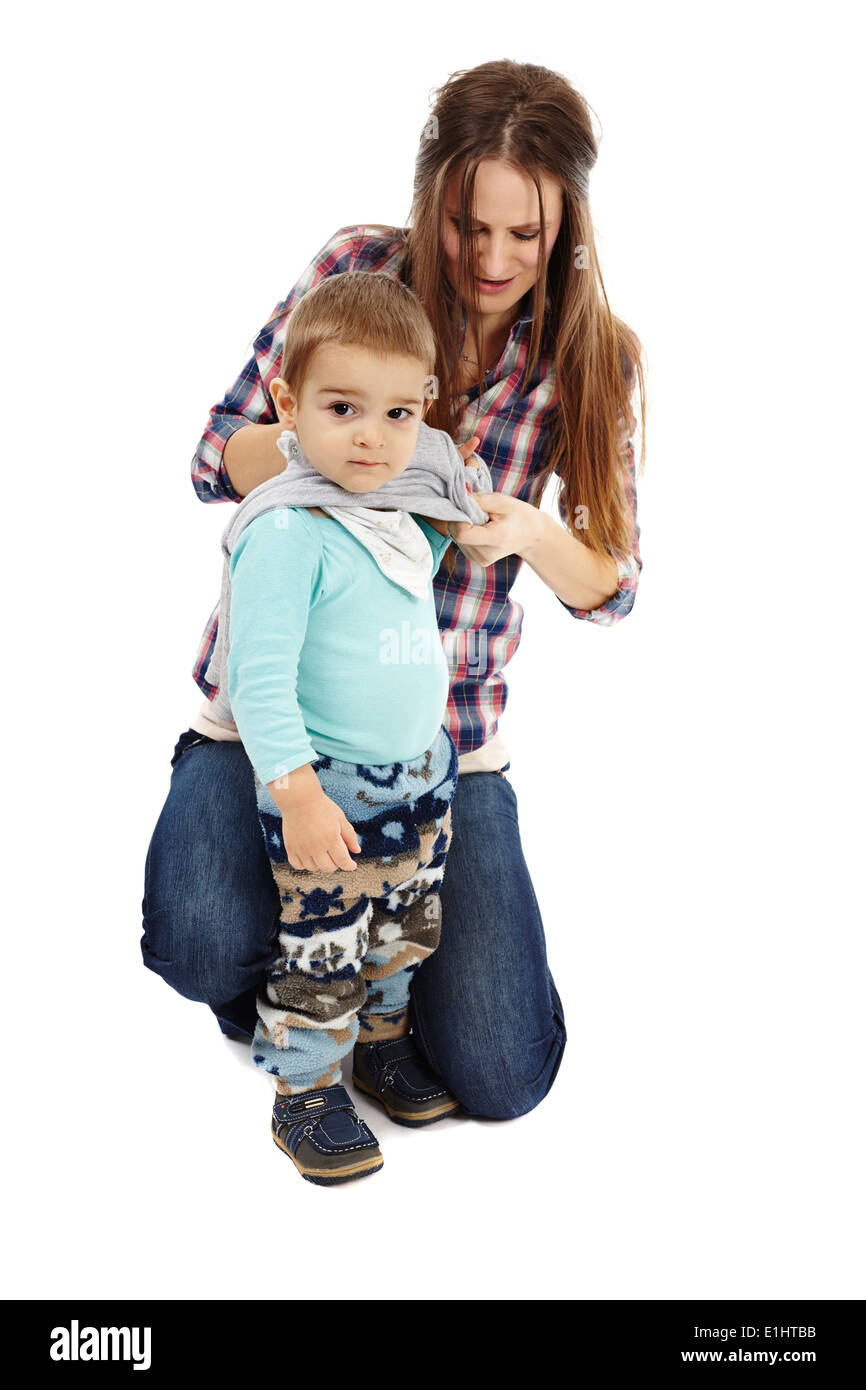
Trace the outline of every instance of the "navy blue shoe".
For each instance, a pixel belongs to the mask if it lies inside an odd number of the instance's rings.
[[[358,1115],[344,1086],[336,1085],[287,1097],[279,1096],[274,1104],[271,1125],[274,1141],[292,1160],[295,1166],[306,1180],[321,1185],[332,1185],[362,1177],[380,1170],[384,1161],[375,1137]]]
[[[377,1100],[394,1122],[410,1127],[420,1127],[454,1114],[460,1109],[460,1103],[444,1086],[441,1080],[428,1069],[419,1052],[412,1035],[385,1041],[355,1044],[353,1055],[353,1083],[361,1091]]]

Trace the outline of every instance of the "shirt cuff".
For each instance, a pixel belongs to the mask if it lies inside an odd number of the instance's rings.
[[[570,606],[557,595],[558,600],[572,616],[603,625],[612,625],[624,617],[630,612],[635,600],[640,567],[633,556],[617,557],[617,589],[603,604],[591,610],[584,610]]]
[[[253,422],[242,416],[227,416],[213,423],[206,431],[203,442],[208,448],[212,455],[211,467],[217,484],[213,490],[216,495],[239,503],[244,499],[234,488],[225,464],[224,453],[227,442],[236,431]]]

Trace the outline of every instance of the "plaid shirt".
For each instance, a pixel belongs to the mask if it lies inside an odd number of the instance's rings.
[[[454,579],[449,580],[443,565],[432,579],[439,625],[451,680],[445,723],[460,754],[479,748],[494,735],[507,698],[507,684],[501,672],[519,646],[524,608],[508,595],[523,562],[514,554],[485,567],[471,563],[457,550]],[[279,372],[287,320],[295,304],[324,277],[353,269],[397,275],[397,261],[403,242],[362,226],[340,228],[315,257],[285,300],[281,300],[252,344],[250,355],[237,380],[213,408],[192,462],[192,482],[202,502],[242,501],[232,485],[222,457],[226,442],[236,430],[249,423],[276,424],[277,418],[267,386]],[[544,486],[542,467],[546,442],[544,417],[557,400],[553,358],[542,354],[522,395],[519,387],[528,353],[532,314],[516,320],[499,362],[487,377],[480,398],[477,385],[458,399],[463,408],[457,428],[458,444],[477,434],[480,440],[477,450],[490,468],[494,489],[534,504]],[[620,621],[632,609],[642,563],[639,553],[633,444],[626,436],[634,427],[634,417],[621,438],[624,488],[630,511],[633,541],[628,555],[618,560],[619,586],[604,604],[592,610],[573,608],[558,599],[572,616],[608,626]],[[196,683],[210,700],[217,691],[204,677],[214,645],[218,621],[218,604],[205,627],[193,672]],[[565,510],[560,492],[559,511],[564,520]]]

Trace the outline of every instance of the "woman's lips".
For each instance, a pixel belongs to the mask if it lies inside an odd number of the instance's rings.
[[[497,293],[502,291],[508,287],[516,277],[511,277],[510,279],[498,282],[477,279],[477,283],[482,292],[487,293]]]

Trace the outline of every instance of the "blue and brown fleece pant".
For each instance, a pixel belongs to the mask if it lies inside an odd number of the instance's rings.
[[[266,785],[255,776],[258,815],[280,899],[279,956],[269,968],[257,999],[258,1021],[252,1047],[253,1062],[276,1078],[277,1093],[287,1095],[341,1083],[341,1059],[360,1042],[400,1037],[409,1031],[408,1006],[412,975],[438,945],[441,919],[440,889],[451,839],[451,804],[457,784],[457,750],[444,724],[428,750],[413,760],[374,766],[346,762],[322,755],[312,764],[326,795],[339,805],[356,831],[362,852],[352,855],[356,870],[314,871],[291,868],[282,837],[282,816]]]

